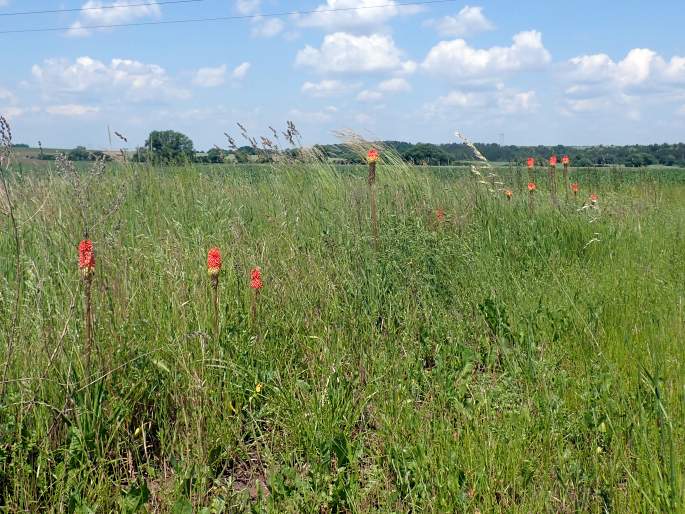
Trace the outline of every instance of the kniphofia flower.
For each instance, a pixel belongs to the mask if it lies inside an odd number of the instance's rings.
[[[590,196],[590,200],[592,204],[596,204],[598,200],[598,195],[594,193],[593,192]]]
[[[379,157],[379,152],[375,148],[371,148],[368,152],[367,155],[367,159],[368,163],[374,163],[378,161]]]
[[[82,240],[79,245],[78,249],[79,255],[79,268],[83,276],[87,277],[93,274],[95,270],[95,256],[92,241],[90,240]]]
[[[504,194],[507,196],[508,200],[512,200],[511,199],[513,195],[513,192],[510,190],[505,190]]]
[[[574,194],[575,196],[579,191],[579,184],[577,183],[572,183],[570,187],[572,191]]]
[[[537,187],[535,183],[533,182],[529,182],[528,185],[528,189],[531,193],[535,191],[536,191]]]
[[[529,157],[527,160],[527,165],[528,169],[532,169],[534,166],[535,162],[533,157]]]
[[[218,276],[221,270],[222,264],[222,258],[221,253],[219,248],[213,247],[208,251],[207,264],[208,274],[213,277]]]
[[[570,159],[568,155],[564,155],[562,158],[562,163],[564,166],[568,166],[570,163]]]
[[[445,220],[446,216],[445,211],[442,209],[437,209],[436,212],[436,216],[437,220],[441,222]]]
[[[552,155],[549,159],[549,163],[551,167],[556,167],[557,163],[557,157],[556,155]]]
[[[251,272],[251,282],[250,287],[258,292],[263,287],[263,283],[261,277],[261,271],[260,267],[254,267]]]

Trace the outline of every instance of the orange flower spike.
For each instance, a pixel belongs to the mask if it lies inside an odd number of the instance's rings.
[[[440,222],[444,221],[446,217],[445,211],[442,209],[437,209],[436,212],[436,219]]]
[[[562,163],[564,166],[568,166],[570,163],[570,159],[568,155],[564,155],[562,158]]]
[[[93,244],[91,240],[82,240],[79,245],[78,249],[79,255],[79,269],[84,277],[88,277],[95,273],[95,256],[93,248]]]
[[[576,196],[579,191],[579,184],[577,183],[572,183],[570,187],[572,191]]]
[[[557,163],[557,157],[556,155],[552,155],[549,159],[550,168],[551,167],[556,167]]]
[[[534,158],[533,157],[529,157],[527,160],[527,165],[528,169],[533,169],[535,162]]]
[[[207,263],[207,267],[209,276],[214,277],[218,276],[220,273],[222,265],[222,258],[221,253],[219,248],[215,247],[208,251]]]
[[[368,163],[375,163],[378,161],[379,157],[379,152],[375,148],[371,148],[368,152],[367,155],[367,159]]]
[[[510,190],[505,190],[504,194],[505,194],[508,200],[512,200],[511,199],[513,195],[513,192]]]
[[[537,187],[535,183],[533,182],[529,182],[528,185],[528,189],[531,194],[537,190]]]
[[[590,200],[592,204],[596,204],[598,200],[598,195],[594,193],[593,192],[590,196]]]
[[[250,287],[256,291],[263,289],[263,284],[261,276],[261,267],[254,267],[251,272],[251,282]]]

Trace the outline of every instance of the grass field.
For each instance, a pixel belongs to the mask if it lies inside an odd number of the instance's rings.
[[[380,163],[378,171],[379,242],[376,249],[371,238],[365,169],[306,164],[275,167],[108,168],[80,201],[67,179],[45,171],[8,176],[21,228],[20,277],[15,262],[15,244],[8,218],[0,224],[0,362],[6,370],[0,402],[0,503],[9,512],[381,512],[682,512],[685,493],[685,170],[571,171],[582,188],[577,201],[560,187],[558,210],[551,205],[545,172],[535,172],[539,189],[529,210],[525,171],[503,168],[497,172],[515,194],[510,202],[461,170],[416,168]],[[87,220],[103,219],[89,231],[98,254],[93,284],[94,352],[89,370],[84,361],[83,285],[77,265],[84,203]],[[213,334],[211,290],[206,267],[207,249],[220,246],[225,258],[219,287],[220,334]],[[250,315],[249,270],[260,265],[264,283],[254,321]],[[599,195],[598,209],[580,208],[591,190]],[[19,322],[13,330],[16,284],[21,284]],[[126,193],[116,212],[104,217],[121,191]]]

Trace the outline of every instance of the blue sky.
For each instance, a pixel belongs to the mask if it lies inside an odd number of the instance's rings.
[[[224,131],[239,137],[236,122],[244,124],[255,135],[269,135],[268,126],[284,127],[286,120],[293,120],[308,143],[335,141],[334,129],[351,129],[371,138],[432,142],[452,142],[457,128],[474,140],[522,144],[623,144],[685,141],[685,38],[681,35],[685,16],[681,1],[563,2],[454,2],[404,6],[398,0],[208,0],[166,5],[163,0],[0,0],[0,14],[33,10],[84,8],[88,10],[25,16],[0,16],[0,31],[48,27],[70,27],[56,32],[1,34],[0,112],[11,119],[16,141],[53,147],[108,148],[107,126],[129,137],[128,147],[140,146],[151,129],[176,129],[190,136],[199,150],[225,144]],[[385,7],[242,20],[91,30],[87,26],[294,11],[344,9],[381,5]],[[136,7],[98,9],[107,6],[132,4]]]

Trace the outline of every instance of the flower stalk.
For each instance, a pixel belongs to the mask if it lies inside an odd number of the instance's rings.
[[[213,318],[213,325],[215,337],[219,338],[219,309],[218,292],[219,280],[222,264],[222,259],[220,249],[215,247],[208,250],[207,265],[208,274],[212,290]]]
[[[368,182],[370,201],[370,211],[373,237],[375,249],[377,249],[379,244],[379,234],[377,212],[376,185],[376,168],[379,157],[379,153],[375,148],[371,148],[367,153],[368,171]]]
[[[80,242],[78,249],[79,255],[79,268],[84,287],[84,317],[85,333],[84,350],[86,375],[90,374],[91,357],[93,345],[92,301],[92,285],[95,272],[95,254],[92,241],[88,239],[85,239]]]

